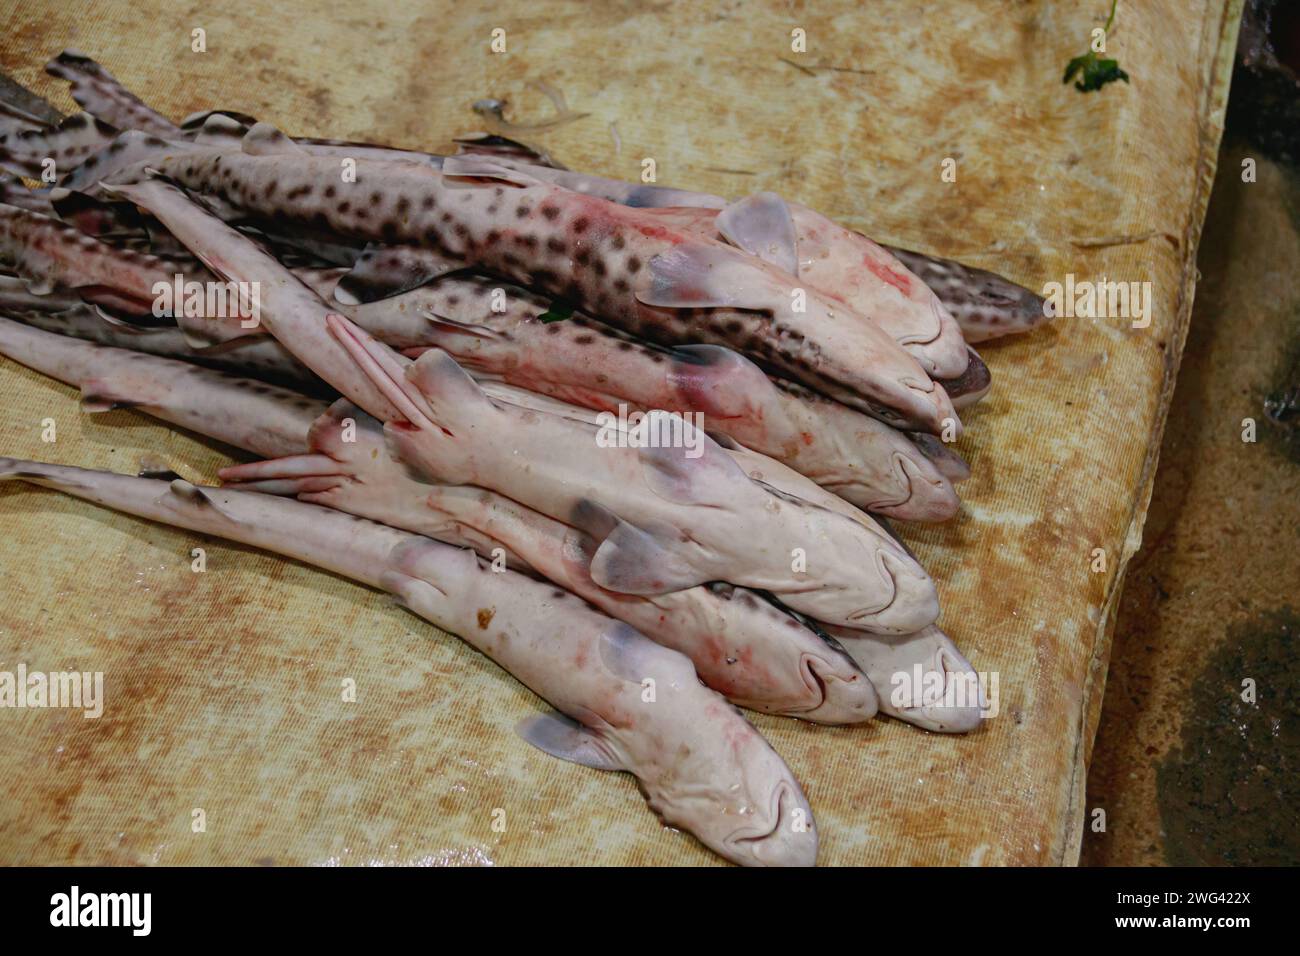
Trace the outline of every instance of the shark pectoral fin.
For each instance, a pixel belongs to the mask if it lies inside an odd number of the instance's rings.
[[[648,678],[656,678],[660,676],[666,661],[672,658],[673,652],[656,643],[628,624],[618,622],[601,635],[598,646],[601,660],[608,671],[621,679],[640,685]]]
[[[571,579],[580,581],[584,584],[591,583],[591,565],[599,544],[591,535],[576,527],[571,527],[564,530],[560,548],[560,556],[564,569]]]
[[[598,586],[617,593],[648,595],[661,594],[681,590],[703,583],[710,575],[694,568],[683,557],[653,534],[620,519],[615,527],[600,543],[591,559],[590,576]]]
[[[242,139],[242,150],[249,155],[265,155],[288,154],[306,155],[305,151],[285,134],[273,125],[265,122],[258,122],[251,127]]]
[[[353,267],[338,282],[333,291],[333,298],[344,305],[357,305],[384,299],[414,289],[440,276],[465,268],[465,263],[441,255],[429,249],[371,243],[364,250]]]
[[[650,287],[636,291],[636,298],[647,305],[674,308],[706,308],[727,307],[757,309],[773,307],[775,301],[772,288],[761,273],[756,273],[753,262],[737,250],[719,243],[683,242],[649,261]]]
[[[599,735],[570,718],[557,712],[537,714],[520,721],[515,728],[516,733],[527,743],[554,757],[594,769],[608,771],[622,771],[627,769]]]
[[[429,608],[440,603],[447,596],[435,584],[415,574],[409,574],[402,570],[389,567],[378,574],[380,587],[389,593],[394,604],[420,617],[428,619]],[[390,563],[397,562],[390,556]]]
[[[734,505],[742,493],[752,488],[752,481],[734,460],[712,439],[679,416],[657,410],[648,414],[644,420],[645,434],[660,440],[669,439],[659,447],[641,447],[637,449],[644,480],[651,491],[665,500],[682,504],[712,505],[722,507]]]
[[[797,275],[798,265],[796,231],[789,208],[780,196],[771,192],[760,192],[729,205],[718,214],[715,223],[719,232],[730,244],[775,266],[792,275]]]

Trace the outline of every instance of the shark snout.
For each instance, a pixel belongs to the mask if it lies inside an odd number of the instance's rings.
[[[783,779],[773,787],[761,815],[749,826],[728,838],[729,857],[742,865],[767,866],[815,866],[818,842],[809,806],[799,787],[790,779]]]
[[[912,710],[912,722],[927,729],[948,733],[966,733],[978,728],[985,706],[984,696],[977,673],[971,663],[953,647],[944,646],[939,648],[934,659],[934,669],[943,674],[943,694],[937,700],[926,702]]]
[[[813,654],[805,654],[800,663],[806,682],[817,696],[819,702],[812,708],[796,715],[808,721],[833,725],[841,725],[864,722],[872,719],[879,710],[879,699],[868,677],[847,659],[842,662]]]
[[[938,617],[940,611],[937,592],[934,582],[915,561],[905,555],[884,551],[880,558],[884,571],[893,582],[893,597],[885,607],[864,609],[849,615],[850,625],[880,633],[906,634],[918,631],[934,622]]]

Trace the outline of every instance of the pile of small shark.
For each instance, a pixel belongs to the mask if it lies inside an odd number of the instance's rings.
[[[84,111],[58,121],[10,101],[0,105],[0,287],[0,354],[80,389],[85,412],[128,407],[248,453],[209,488],[156,472],[130,476],[0,457],[0,477],[28,481],[144,518],[261,547],[392,593],[409,610],[470,643],[556,708],[519,723],[521,737],[550,754],[588,767],[634,773],[652,810],[728,860],[746,865],[813,865],[819,841],[810,806],[794,774],[737,708],[828,724],[864,723],[881,712],[933,732],[967,732],[978,726],[983,702],[947,693],[975,670],[940,627],[937,586],[886,521],[943,522],[961,508],[954,486],[970,473],[950,444],[963,430],[958,414],[988,393],[992,377],[971,344],[1033,327],[1049,316],[1041,298],[991,273],[878,243],[770,191],[734,200],[572,172],[532,147],[492,134],[461,138],[453,155],[291,135],[245,114],[215,109],[176,123],[150,108],[87,56],[67,50],[48,65]]]

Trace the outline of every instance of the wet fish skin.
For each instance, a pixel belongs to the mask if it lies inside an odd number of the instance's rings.
[[[713,440],[693,432],[702,456],[688,459],[683,448],[599,448],[595,429],[585,422],[491,400],[448,355],[435,349],[412,364],[339,317],[330,317],[330,328],[364,371],[402,410],[402,419],[386,425],[396,455],[439,482],[485,486],[553,518],[582,528],[602,542],[592,562],[592,577],[601,587],[626,593],[661,594],[717,579],[772,592],[795,610],[851,627],[906,633],[931,623],[939,613],[933,581],[895,541],[841,515],[752,481]],[[666,413],[651,412],[651,427],[667,426]],[[797,549],[804,549],[811,570],[798,570]]]
[[[1047,319],[1042,298],[1000,276],[947,259],[889,245],[880,245],[861,237],[894,258],[935,292],[942,306],[957,323],[966,341],[973,344],[1007,334],[1026,331]],[[637,184],[570,171],[535,149],[497,136],[458,139],[458,145],[463,153],[487,156],[508,165],[514,162],[534,175],[582,193],[637,208],[692,207],[721,210],[729,203],[722,197],[654,185]],[[194,137],[204,121],[219,110],[196,114],[178,128],[146,106],[143,114],[117,112],[103,100],[82,107],[122,129],[141,130],[165,137]],[[401,157],[440,168],[443,157],[411,150],[400,150],[374,144],[322,139],[296,138],[304,148],[320,152],[386,158]],[[141,102],[81,53],[64,52],[86,63],[114,84],[126,101]],[[816,226],[818,213],[792,203],[796,218],[807,226]],[[257,122],[252,116],[227,113],[236,127],[247,129]],[[941,377],[951,377],[961,370],[947,367],[933,369]]]
[[[972,393],[958,391],[975,378],[966,371],[969,351],[963,347],[960,332],[932,292],[878,244],[798,204],[788,204],[798,231],[799,274],[810,286],[833,297],[880,324],[933,375],[940,379],[958,409],[972,404],[987,392],[987,367],[978,365],[983,385]],[[318,155],[357,156],[391,160],[399,159],[439,168],[443,157],[381,147],[291,139],[265,127],[260,133],[261,149],[300,150]],[[670,215],[675,226],[711,239],[721,239],[715,226],[716,212],[708,207],[695,209],[653,210],[663,222]],[[130,142],[146,156],[171,156],[188,151],[184,144],[137,136]],[[587,182],[585,176],[517,163],[514,168],[547,175],[563,175],[566,188]],[[141,156],[128,151],[120,153],[109,167],[99,167],[100,174],[128,165]],[[409,281],[393,288],[398,291],[424,282],[430,273],[416,266]],[[619,196],[621,184],[629,202],[635,186],[592,178]],[[700,205],[714,197],[669,190],[678,193]],[[420,258],[434,251],[421,247],[409,247],[408,254]],[[126,145],[126,139],[114,143],[114,149]],[[657,202],[670,201],[666,195],[658,195]],[[392,246],[393,254],[406,247]]]
[[[945,520],[958,505],[950,485],[891,429],[788,382],[779,389],[742,357],[711,345],[666,351],[631,342],[609,329],[607,335],[573,334],[573,325],[547,326],[547,336],[534,323],[527,348],[530,370],[536,373],[547,354],[542,348],[572,338],[606,344],[606,358],[597,362],[585,361],[575,366],[562,351],[550,350],[549,380],[562,398],[575,397],[583,369],[613,373],[618,361],[622,369],[614,378],[625,385],[635,382],[634,370],[642,368],[642,407],[704,412],[712,422],[731,426],[727,432],[749,446],[791,461],[856,502],[906,519]],[[401,297],[339,309],[384,341],[400,344],[435,342],[447,344],[464,336],[438,336],[439,324],[428,321],[427,312],[446,312],[463,298],[487,308],[485,280],[448,279]],[[197,342],[216,342],[228,334],[243,336],[248,332],[221,318],[182,316],[188,337]],[[308,380],[301,365],[285,354],[279,375],[290,374],[294,380]],[[525,308],[536,299],[521,293],[507,299],[507,305]],[[500,315],[479,310],[485,322],[499,325],[518,308]],[[545,380],[531,374],[519,383],[546,391]],[[135,275],[140,263],[121,252],[123,269]],[[328,282],[299,273],[328,298]],[[475,345],[479,369],[492,350]],[[155,268],[143,281],[171,280]],[[244,359],[265,361],[251,349],[239,348]],[[845,431],[824,428],[827,420],[843,424]],[[671,360],[662,370],[655,362],[666,356]],[[105,246],[105,255],[119,255],[115,247]],[[819,456],[823,449],[830,449],[830,462]],[[118,341],[112,342],[130,347],[139,343]],[[726,362],[705,360],[725,356]],[[257,350],[277,351],[272,345]]]
[[[739,706],[829,724],[852,724],[872,719],[878,707],[873,685],[843,655],[786,614],[746,589],[715,582],[682,591],[642,597],[616,594],[600,588],[591,578],[591,564],[597,545],[583,532],[550,520],[502,496],[470,489],[440,486],[429,495],[428,505],[520,552],[545,576],[605,611],[691,657],[702,680]]]
[[[563,398],[575,397],[583,370],[613,372],[617,360],[623,368],[614,378],[626,385],[634,381],[633,371],[639,366],[659,380],[640,378],[651,392],[640,405],[681,411],[700,410],[744,444],[789,460],[856,502],[906,519],[943,520],[954,512],[958,504],[950,486],[891,429],[791,383],[773,386],[752,363],[713,345],[666,351],[631,342],[608,328],[606,335],[578,334],[576,339],[605,343],[607,355],[602,361],[572,364],[562,352],[551,350],[550,382]],[[438,335],[438,324],[428,321],[428,311],[444,313],[471,299],[486,308],[487,281],[450,278],[401,297],[339,309],[382,340],[401,345],[415,342],[447,344],[464,336]],[[193,342],[218,341],[227,334],[243,336],[249,331],[232,325],[225,318],[181,317]],[[526,348],[534,373],[546,355],[541,348],[573,336],[572,325],[545,327],[561,336],[533,334]],[[485,322],[499,324],[537,300],[522,292],[507,298],[508,313],[478,312]],[[307,381],[304,368],[284,354],[277,375]],[[327,298],[330,280],[297,273]],[[122,252],[122,268],[134,276],[141,263]],[[482,364],[492,350],[475,345],[480,370],[502,371]],[[170,276],[155,268],[140,282],[170,281]],[[266,360],[253,349],[239,348],[243,358],[261,363]],[[832,443],[838,443],[827,466],[818,454]],[[518,383],[537,388],[546,383],[532,374]],[[824,428],[827,420],[844,423],[845,432]],[[670,359],[664,376],[654,362],[666,356]],[[104,246],[105,256],[120,255],[115,246]],[[721,355],[731,360],[721,363],[704,360]],[[118,340],[111,343],[132,347],[138,343]],[[193,349],[184,350],[190,357],[202,353]],[[272,345],[255,350],[279,351]]]
[[[87,305],[76,293],[66,289],[54,289],[48,292],[34,292],[29,289],[28,283],[16,276],[0,275],[0,309],[21,312],[35,311],[58,312]]]
[[[160,157],[209,153],[216,152],[214,147],[189,142],[166,139],[136,129],[129,129],[120,133],[105,147],[89,156],[61,177],[60,185],[70,189],[82,190],[100,199],[100,183],[111,180],[124,170],[133,169]]]
[[[0,266],[19,274],[28,290],[40,295],[61,288],[75,290],[83,300],[113,309],[116,313],[141,319],[166,317],[166,311],[156,310],[155,282],[164,281],[171,287],[177,274],[187,281],[206,281],[210,276],[191,259],[179,261],[125,247],[88,234],[71,224],[48,215],[0,204]]]
[[[266,217],[278,213],[348,235],[386,242],[424,242],[451,262],[474,263],[511,279],[572,300],[633,333],[662,341],[743,342],[749,355],[837,398],[888,421],[938,433],[949,422],[961,427],[947,397],[887,335],[869,323],[843,321],[836,307],[809,293],[806,314],[795,314],[789,276],[728,246],[663,227],[627,207],[587,198],[540,182],[528,185],[470,181],[464,159],[454,177],[408,163],[357,160],[358,182],[343,184],[337,160],[302,153],[224,154],[161,156],[152,165],[195,190],[225,189],[247,210]]]
[[[49,197],[50,189],[30,189],[15,177],[0,173],[0,203],[21,208],[53,217],[55,214]]]
[[[885,244],[878,244],[852,229],[852,234],[891,255],[903,269],[931,289],[952,319],[957,323],[966,342],[973,344],[1007,334],[1027,331],[1052,317],[1042,310],[1045,299],[996,274],[949,259]],[[635,184],[554,167],[546,170],[540,162],[506,152],[497,156],[488,145],[477,151],[569,189],[638,208],[694,207],[709,210],[723,210],[729,203],[723,197],[666,187]],[[789,204],[801,229],[813,228],[824,217],[795,203]],[[841,230],[832,220],[825,220]],[[952,367],[942,371],[951,374]]]
[[[819,485],[782,462],[740,445],[720,434],[716,440],[720,448],[754,482],[784,497],[840,515],[859,525],[868,536],[897,546],[915,562],[915,557],[883,518],[873,518],[838,495]],[[491,400],[588,425],[593,433],[603,425],[599,413],[556,399],[513,386],[490,381],[481,381],[477,383]]]
[[[652,809],[731,861],[750,865],[813,865],[818,842],[807,800],[784,762],[737,710],[699,682],[688,660],[551,586],[508,571],[494,573],[471,552],[311,504],[264,495],[0,458],[0,478],[20,479],[162,523],[235,540],[316,565],[392,593],[414,613],[468,641],[571,719],[528,723],[525,738],[556,755],[605,769],[627,769],[637,777]],[[643,702],[643,681],[654,680],[656,702]]]
[[[135,315],[151,315],[156,297],[151,285],[160,277],[170,278],[179,267],[156,256],[117,248],[84,234],[74,227],[48,216],[13,206],[0,205],[0,263],[18,273],[32,290],[38,292],[51,291],[57,286],[78,289],[83,298]],[[192,277],[202,282],[203,274]]]
[[[19,121],[34,126],[55,124],[63,119],[63,114],[44,99],[14,80],[4,72],[0,71],[0,116]]]
[[[497,547],[506,551],[511,567],[536,570],[611,614],[690,656],[705,682],[740,706],[834,725],[869,719],[876,709],[876,694],[890,691],[887,679],[898,659],[888,639],[875,639],[847,629],[836,632],[873,679],[863,687],[864,676],[814,633],[745,590],[717,584],[654,598],[630,598],[601,591],[589,578],[590,544],[576,531],[480,488],[421,485],[387,455],[377,422],[343,400],[326,410],[326,402],[178,362],[99,346],[0,320],[0,354],[82,390],[90,411],[125,405],[184,428],[275,459],[224,468],[223,477],[252,480],[226,487],[285,494],[426,535],[492,558]],[[349,418],[357,431],[345,442],[342,429]]]

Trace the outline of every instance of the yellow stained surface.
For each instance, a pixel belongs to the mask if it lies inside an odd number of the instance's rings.
[[[1123,5],[1107,46],[1133,79],[1084,96],[1060,83],[1065,61],[1084,51],[1109,4],[1068,2],[564,3],[548,0],[487,6],[438,2],[271,3],[0,3],[0,67],[70,112],[64,87],[40,70],[64,46],[84,50],[169,116],[220,106],[253,114],[291,132],[436,148],[483,124],[469,104],[495,95],[517,122],[542,122],[552,109],[536,84],[551,84],[585,119],[521,135],[572,168],[631,179],[653,157],[660,183],[733,195],[771,188],[887,241],[964,259],[1036,288],[1067,278],[1151,282],[1152,323],[1078,319],[982,351],[995,376],[994,392],[968,415],[960,447],[973,467],[961,517],[941,527],[907,526],[904,535],[940,583],[945,626],[979,670],[997,675],[999,713],[969,737],[941,737],[885,720],[845,730],[754,718],[802,781],[815,809],[823,864],[1058,864],[1078,859],[1085,771],[1107,668],[1111,612],[1143,524],[1166,406],[1190,314],[1196,247],[1214,169],[1240,6],[1236,0],[1153,0]],[[217,864],[706,864],[717,860],[686,835],[663,829],[630,779],[558,762],[526,746],[511,727],[543,704],[474,650],[392,606],[383,595],[292,562],[119,515],[45,491],[10,484],[0,491],[0,669],[104,671],[107,709],[97,721],[66,710],[0,710],[0,862]],[[122,472],[158,456],[189,479],[210,481],[232,453],[129,412],[82,416],[72,390],[7,362],[0,364],[0,452]],[[207,549],[207,572],[190,571],[192,548]],[[505,29],[507,53],[488,50],[495,27]],[[206,30],[207,53],[191,52],[193,29]],[[791,52],[793,29],[806,30],[807,53]],[[41,441],[42,420],[56,421],[57,443]],[[956,160],[956,182],[941,179],[944,159]],[[356,703],[341,700],[345,679],[358,685]],[[1095,548],[1106,551],[1105,572],[1092,571]],[[205,811],[206,831],[192,832],[195,808]]]

